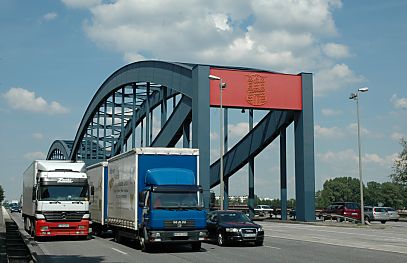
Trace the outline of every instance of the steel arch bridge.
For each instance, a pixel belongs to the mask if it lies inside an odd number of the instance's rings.
[[[225,207],[227,207],[228,179],[245,165],[249,163],[249,209],[253,214],[254,198],[254,158],[275,139],[280,136],[280,182],[283,219],[286,218],[287,182],[286,155],[286,128],[294,122],[296,206],[297,221],[315,221],[315,182],[314,159],[313,114],[313,94],[312,75],[308,73],[290,75],[256,69],[158,61],[142,61],[129,64],[119,69],[104,81],[92,99],[84,114],[74,140],[58,140],[53,142],[48,152],[47,159],[83,160],[88,165],[102,161],[135,147],[174,147],[178,145],[196,148],[200,150],[199,167],[206,209],[209,205],[210,189],[220,183],[220,159],[210,164],[210,107],[220,107],[219,95],[223,80],[230,89],[223,91],[225,141],[224,166]],[[249,132],[232,148],[227,148],[227,108],[249,109]],[[266,110],[268,114],[253,128],[253,110]],[[220,85],[208,78],[210,74],[220,76]],[[159,122],[158,129],[152,124]]]

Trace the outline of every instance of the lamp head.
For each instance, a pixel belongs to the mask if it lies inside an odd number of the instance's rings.
[[[220,80],[220,77],[214,76],[215,75],[210,75],[208,76],[210,80]]]
[[[362,87],[364,88],[359,88],[358,91],[361,92],[367,92],[368,91],[368,87]]]
[[[357,99],[357,93],[351,93],[349,99],[355,99],[353,100]]]

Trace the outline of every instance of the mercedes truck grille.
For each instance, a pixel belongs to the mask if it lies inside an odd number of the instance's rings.
[[[52,212],[43,212],[43,214],[44,216],[47,221],[81,221],[85,213],[83,210],[83,212],[67,211],[56,211]]]

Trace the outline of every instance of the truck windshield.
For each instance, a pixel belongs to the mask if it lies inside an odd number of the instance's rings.
[[[198,204],[199,204],[198,200],[198,196],[197,193],[168,193],[153,192],[151,196],[151,201],[153,209],[154,208],[163,208],[163,209],[167,208],[171,209],[172,208],[197,208]]]
[[[68,185],[57,185],[59,186],[51,185],[41,186],[39,190],[39,200],[48,201],[88,201],[88,185],[74,185],[76,186]]]

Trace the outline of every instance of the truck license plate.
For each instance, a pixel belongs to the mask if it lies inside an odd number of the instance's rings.
[[[174,233],[174,237],[175,236],[181,237],[188,236],[188,233],[186,232],[178,232]]]
[[[58,227],[65,227],[63,228],[69,227],[69,224],[59,224]]]

